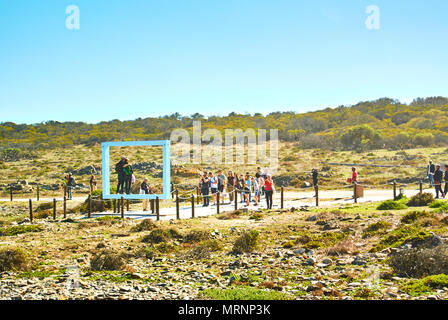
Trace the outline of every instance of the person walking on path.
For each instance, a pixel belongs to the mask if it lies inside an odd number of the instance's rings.
[[[245,201],[248,207],[250,205],[251,199],[251,193],[252,183],[251,178],[249,174],[250,173],[246,173],[246,174],[245,178],[244,183]]]
[[[237,188],[241,191],[240,194],[240,203],[243,203],[245,200],[245,190],[244,192],[245,187],[245,183],[244,176],[243,177],[242,173],[237,181]]]
[[[147,178],[145,178],[140,187],[140,188],[144,195],[145,194],[150,194],[150,188],[149,183]],[[147,210],[149,203],[149,199],[143,199],[143,211],[147,211]]]
[[[266,197],[267,209],[272,209],[273,196],[274,188],[274,183],[270,174],[268,174],[264,182],[265,186],[265,193]]]
[[[209,206],[209,192],[210,182],[206,172],[204,172],[204,173],[200,178],[201,193],[203,197],[203,207],[205,207]]]
[[[91,193],[97,189],[97,183],[96,179],[94,175],[92,175],[89,181],[90,187],[90,189]]]
[[[236,178],[231,170],[228,172],[227,181],[227,192],[229,193],[229,197],[230,203],[232,203],[234,199],[234,196],[235,192],[234,192],[236,185]],[[237,201],[237,199],[234,200]]]
[[[117,186],[117,194],[123,194],[124,190],[124,186],[125,180],[123,169],[124,163],[125,165],[126,157],[124,156],[122,156],[120,161],[115,165],[115,170],[117,174],[118,183]]]
[[[264,179],[260,173],[258,171],[255,176],[255,180],[256,180],[259,186],[260,192],[260,194],[258,196],[258,202],[260,202],[261,198],[264,194]]]
[[[444,197],[444,194],[442,190],[443,173],[441,169],[440,170],[440,165],[437,165],[434,174],[434,182],[436,195],[435,199],[439,199],[439,191],[441,195],[441,197]]]
[[[132,178],[133,172],[132,166],[128,159],[125,159],[125,162],[123,166],[124,180],[125,188],[125,192],[126,194],[130,194],[132,182]]]
[[[256,178],[253,178],[252,176],[251,180],[254,191],[254,196],[255,206],[258,206],[259,200],[260,202],[261,189],[259,183]]]
[[[313,185],[315,188],[318,184],[318,172],[314,167],[312,170],[312,175]]]
[[[445,183],[444,190],[444,197],[443,195],[444,199],[446,195],[447,195],[448,191],[448,165],[445,164],[444,169],[444,179]]]
[[[226,176],[224,175],[222,170],[220,169],[218,172],[217,178],[218,180],[218,190],[221,194],[220,193],[220,198],[222,202],[220,203],[224,204],[224,192],[226,180]]]
[[[436,168],[431,159],[427,167],[427,176],[429,180],[430,186],[431,187],[435,186],[434,185],[434,176]]]
[[[72,200],[72,188],[76,186],[76,182],[74,178],[71,173],[69,173],[67,179],[67,200]]]
[[[210,188],[211,194],[212,192],[213,201],[213,205],[216,205],[217,201],[216,202],[218,190],[218,178],[215,176],[214,176],[212,172],[209,172]]]

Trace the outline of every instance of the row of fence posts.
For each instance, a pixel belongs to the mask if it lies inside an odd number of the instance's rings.
[[[121,218],[124,218],[124,196],[117,200],[113,199],[113,213],[121,213]],[[160,219],[160,208],[159,199],[157,196],[156,199],[151,199],[150,201],[152,213],[155,213],[158,222]],[[180,219],[180,201],[178,188],[172,194],[173,198],[175,195],[176,211],[176,219]],[[67,215],[67,204],[66,189],[64,190],[63,209],[64,220]],[[91,218],[92,208],[92,200],[91,195],[89,195],[87,208],[88,218]],[[192,218],[195,218],[195,195],[191,194],[191,206]],[[315,204],[317,208],[319,205],[319,189],[318,185],[314,185],[315,193]],[[280,208],[284,210],[284,187],[281,187],[280,196]],[[234,189],[234,205],[235,211],[238,210],[238,189]],[[32,199],[29,199],[29,215],[31,223],[33,220],[33,208]],[[397,184],[395,180],[392,182],[393,188],[393,198],[397,199]],[[57,213],[56,203],[57,204],[56,199],[53,199],[53,219],[56,219]],[[217,214],[220,214],[220,192],[216,193],[217,199]],[[353,186],[354,196],[354,202],[357,203],[357,186],[356,182]],[[199,204],[200,196],[199,188],[196,186],[196,204]],[[423,182],[419,181],[419,193],[423,194]],[[129,201],[127,198],[126,203],[126,208],[129,212]],[[37,188],[37,201],[39,201],[39,185]],[[13,200],[13,192],[11,187],[10,196],[12,202]]]

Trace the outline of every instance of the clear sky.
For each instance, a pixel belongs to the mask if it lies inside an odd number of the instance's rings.
[[[114,119],[124,120],[177,113],[188,115],[198,112],[207,115],[226,115],[233,111],[241,113],[284,111],[302,112],[385,97],[396,98],[406,103],[416,97],[448,96],[448,0],[411,1],[407,0],[308,0],[5,0],[0,0],[0,122],[33,123],[49,120],[95,122]],[[380,30],[370,30],[365,26],[367,5],[377,5],[380,10]],[[66,29],[66,7],[73,4],[80,8],[80,30]]]

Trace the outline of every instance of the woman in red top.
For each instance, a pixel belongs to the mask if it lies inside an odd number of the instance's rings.
[[[268,174],[265,180],[264,179],[265,194],[267,205],[267,209],[272,209],[272,202],[274,186],[274,183],[271,177],[272,176]]]
[[[352,167],[352,183],[358,182],[357,181],[357,175],[356,168],[354,167]]]

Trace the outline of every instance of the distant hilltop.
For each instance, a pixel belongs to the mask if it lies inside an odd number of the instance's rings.
[[[415,147],[448,146],[448,98],[442,97],[416,98],[411,104],[404,104],[397,100],[386,98],[363,102],[350,106],[342,106],[304,113],[288,112],[273,112],[267,115],[255,114],[240,114],[233,112],[226,116],[212,116],[206,117],[198,113],[188,116],[177,113],[171,115],[126,121],[114,120],[91,124],[80,122],[64,122],[50,121],[31,125],[6,122],[0,124],[0,143],[3,150],[7,148],[30,149],[65,147],[76,145],[94,145],[105,141],[124,140],[142,140],[169,139],[171,131],[178,128],[192,129],[193,120],[201,120],[203,130],[210,128],[221,130],[238,128],[243,129],[251,128],[258,129],[278,129],[278,136],[281,141],[297,142],[302,148],[317,148],[337,150],[363,150],[383,148],[394,149],[403,149]]]

